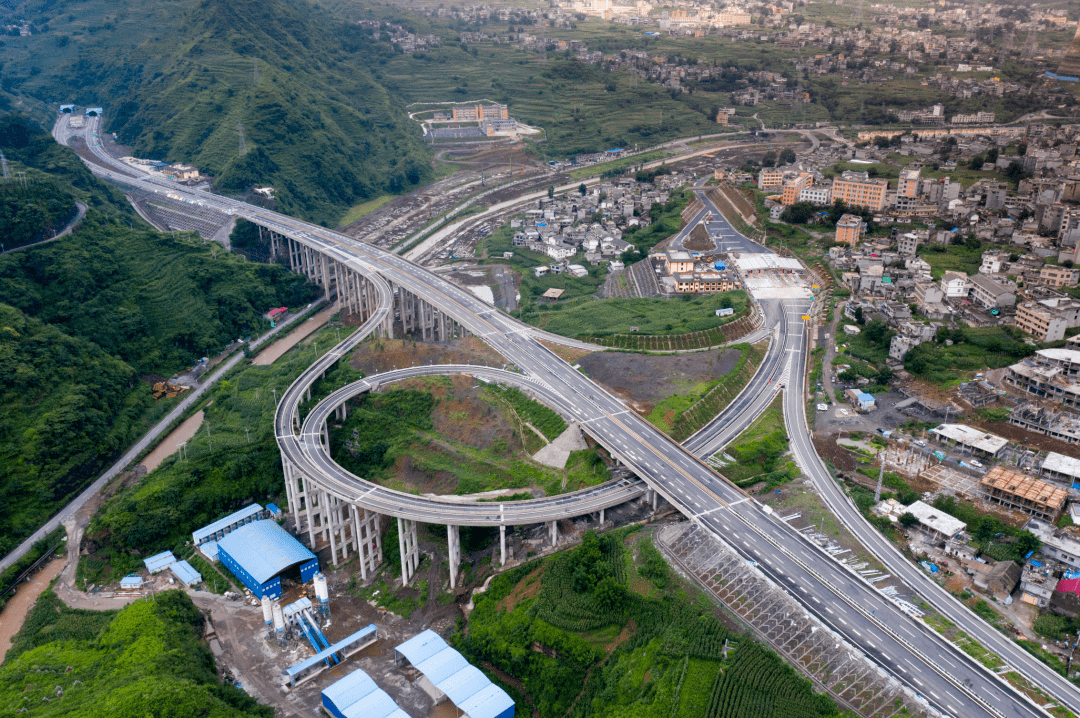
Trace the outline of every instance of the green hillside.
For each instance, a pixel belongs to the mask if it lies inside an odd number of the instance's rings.
[[[370,198],[406,190],[430,178],[430,166],[417,125],[408,120],[398,99],[372,78],[367,66],[392,54],[392,47],[300,0],[153,0],[135,3],[130,0],[29,0],[14,5],[13,12],[34,22],[35,35],[3,38],[0,56],[4,63],[0,83],[10,105],[17,96],[36,109],[42,122],[49,122],[61,101],[105,108],[105,127],[141,156],[192,163],[214,177],[218,190],[241,194],[253,185],[274,187],[279,210],[326,224],[335,224],[349,207]],[[247,154],[240,154],[240,124]]]
[[[120,611],[99,612],[68,609],[51,591],[45,592],[32,610],[0,669],[0,714],[14,716],[20,709],[33,716],[109,716],[119,718],[134,716],[233,718],[247,717],[272,718],[274,709],[260,705],[238,688],[219,680],[212,654],[201,639],[204,616],[181,590],[172,590],[132,604]]]
[[[73,236],[0,257],[0,500],[7,509],[0,513],[0,555],[8,552],[91,480],[169,409],[177,400],[153,401],[148,380],[155,375],[168,376],[191,365],[199,356],[218,354],[232,339],[260,333],[270,326],[260,315],[272,306],[302,306],[314,298],[314,288],[282,267],[246,262],[188,235],[164,235],[145,228],[114,191],[91,178],[74,154],[15,118],[0,118],[0,145],[12,166],[56,188],[56,197],[77,198],[89,206],[85,220]]]

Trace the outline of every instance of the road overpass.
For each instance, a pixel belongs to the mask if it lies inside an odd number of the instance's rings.
[[[539,332],[501,313],[478,298],[408,260],[327,229],[229,199],[184,188],[163,180],[137,176],[90,143],[102,166],[90,165],[95,173],[116,182],[159,192],[171,192],[245,218],[270,232],[276,249],[347,309],[363,315],[364,326],[298,378],[278,407],[275,422],[293,515],[303,512],[309,525],[341,540],[343,550],[358,551],[380,510],[405,521],[427,521],[431,511],[373,503],[371,485],[356,477],[326,475],[330,467],[318,461],[321,427],[301,422],[299,401],[332,364],[368,335],[393,335],[395,324],[428,337],[445,338],[466,333],[478,336],[541,388],[537,393],[546,401],[558,395],[558,406],[664,499],[735,549],[793,595],[839,637],[868,656],[943,715],[1037,716],[1047,712],[917,619],[912,618],[853,571],[836,563],[757,501],[720,478],[711,469],[537,341]],[[808,339],[806,322],[789,323],[784,334],[786,361],[782,360],[790,382],[785,402],[801,408]],[[783,312],[798,316],[810,310],[808,300],[782,300]],[[567,515],[596,510],[577,495],[570,494]],[[1053,672],[1033,665],[1031,674],[1041,683]],[[405,537],[399,547],[406,564],[414,559]],[[1071,686],[1056,695],[1068,704],[1076,700]],[[353,507],[369,522],[358,527]],[[87,137],[98,121],[88,122]]]

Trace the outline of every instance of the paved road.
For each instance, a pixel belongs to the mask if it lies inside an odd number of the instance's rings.
[[[242,350],[237,352],[184,398],[166,417],[159,422],[93,483],[14,550],[0,560],[0,572],[25,555],[32,545],[76,513],[145,450],[151,446],[172,424],[215,383],[246,357]],[[253,348],[257,347],[291,325],[301,314],[296,314],[248,344]]]
[[[764,326],[772,333],[768,350],[760,366],[745,389],[716,417],[683,443],[684,447],[700,459],[705,459],[720,451],[752,423],[771,403],[785,381],[784,375],[788,364],[790,334],[787,330],[788,322],[787,311],[780,300],[764,299],[761,303],[765,316]]]
[[[1046,713],[920,621],[914,620],[855,573],[832,560],[754,500],[721,479],[706,466],[534,339],[534,331],[491,307],[468,292],[399,257],[337,233],[233,200],[179,188],[165,181],[127,179],[96,166],[95,172],[159,191],[185,192],[229,213],[235,213],[286,234],[351,267],[411,292],[448,313],[532,378],[562,395],[566,406],[593,437],[687,516],[712,530],[789,591],[836,632],[941,711],[950,715],[1036,716]],[[800,322],[786,332],[793,338],[788,369],[792,387],[801,387],[805,378],[802,360],[806,353],[806,327]],[[787,312],[806,313],[809,301],[786,301]],[[802,410],[802,391],[796,389],[784,401]],[[383,319],[391,306],[381,288]],[[284,436],[283,451],[294,435],[290,430]],[[789,426],[800,427],[796,411]],[[369,331],[382,320],[373,316]]]
[[[428,523],[450,523],[456,525],[524,525],[574,517],[619,505],[642,495],[647,487],[638,479],[617,479],[576,492],[527,501],[462,503],[458,500],[417,496],[388,489],[350,474],[331,458],[325,442],[328,421],[340,405],[349,399],[390,383],[414,377],[463,374],[485,381],[516,387],[533,395],[563,415],[574,414],[569,400],[551,387],[524,375],[500,369],[473,365],[431,365],[404,368],[371,376],[333,392],[312,409],[305,419],[296,443],[305,463],[319,471],[320,481],[339,495],[352,500],[363,500],[366,507],[379,513],[418,520]],[[287,396],[279,416],[288,415]],[[279,431],[289,432],[289,426],[279,426]]]
[[[30,244],[0,252],[0,255],[12,253],[43,245],[60,239],[71,234],[74,228],[85,216],[88,207],[80,202],[76,202],[77,211],[75,217],[58,233],[53,237]]]
[[[699,223],[703,223],[716,245],[715,249],[703,252],[695,252],[708,256],[731,252],[748,253],[771,253],[766,247],[745,237],[735,229],[708,196],[708,190],[694,188],[694,193],[703,202],[704,206],[673,239],[670,246],[674,249],[684,249],[683,244],[691,232]]]
[[[914,564],[865,519],[829,473],[813,446],[801,397],[793,392],[784,402],[785,423],[789,430],[792,451],[800,468],[810,476],[829,507],[862,544],[895,576],[920,593],[932,606],[983,646],[1003,659],[1022,674],[1033,679],[1045,690],[1076,712],[1080,706],[1080,693],[1075,686],[1026,651],[1018,647],[1013,640],[979,618],[938,584],[930,580],[918,565]],[[805,370],[801,365],[796,367],[791,380],[793,386],[803,386]]]

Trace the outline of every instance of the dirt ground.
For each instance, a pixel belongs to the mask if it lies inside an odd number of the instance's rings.
[[[350,365],[369,376],[397,368],[440,363],[474,364],[493,367],[503,367],[506,361],[478,338],[471,337],[463,339],[455,339],[448,342],[416,342],[401,339],[365,341],[354,352]]]
[[[592,352],[586,350],[569,347],[544,340],[539,342],[565,361],[573,365],[579,363],[582,358],[591,354]]]
[[[328,321],[338,310],[334,307],[330,307],[308,319],[302,324],[294,329],[285,337],[275,342],[261,352],[250,362],[254,365],[263,366],[272,364],[281,356]]]
[[[691,251],[711,251],[717,248],[714,242],[713,242],[704,226],[699,224],[691,231],[689,236],[683,243],[684,248]]]
[[[650,411],[659,402],[675,393],[684,393],[696,384],[710,382],[732,370],[742,354],[739,349],[718,349],[713,351],[668,355],[649,355],[619,352],[600,352],[584,356],[578,361],[585,374],[640,411]]]
[[[167,436],[140,462],[146,469],[148,473],[153,471],[167,458],[177,451],[181,445],[193,437],[201,426],[204,419],[204,411],[200,410],[187,419]]]
[[[28,612],[40,595],[54,578],[60,573],[66,563],[66,559],[56,559],[51,561],[41,570],[22,583],[0,612],[0,662],[2,662],[7,651],[11,646],[13,637],[21,628]]]

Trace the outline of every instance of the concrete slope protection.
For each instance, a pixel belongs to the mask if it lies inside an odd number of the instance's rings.
[[[395,319],[428,335],[446,337],[448,332],[467,332],[481,338],[530,379],[561,398],[559,407],[656,492],[691,519],[721,538],[793,595],[846,642],[863,652],[942,715],[1047,716],[1046,711],[948,642],[924,623],[913,619],[854,572],[841,566],[772,514],[770,510],[720,478],[703,463],[537,341],[534,330],[501,313],[469,293],[405,259],[340,234],[250,205],[134,174],[90,144],[104,167],[90,166],[97,174],[122,184],[184,196],[247,219],[278,235],[292,263],[337,296],[339,304],[359,309],[366,317],[363,327],[306,371],[279,405],[276,426],[283,457],[290,510],[330,543],[337,562],[335,539],[365,555],[379,539],[363,538],[371,516],[383,511],[398,517],[403,565],[415,562],[415,521],[429,521],[430,512],[412,514],[406,505],[396,508],[365,504],[372,487],[340,476],[331,479],[301,445],[313,443],[321,428],[312,426],[305,440],[298,409],[301,398],[332,363],[369,334],[392,334]],[[783,334],[792,386],[801,386],[807,348],[806,324],[798,321]],[[1029,677],[1046,686],[1059,686],[1046,666],[1033,666]],[[805,313],[811,304],[804,300],[784,300],[784,311]],[[1067,705],[1077,703],[1077,691],[1070,686],[1054,694]],[[456,526],[444,516],[440,522],[448,525],[452,569]],[[565,517],[596,510],[569,506]],[[790,400],[801,406],[802,392],[795,390]],[[577,502],[572,493],[561,498]]]

